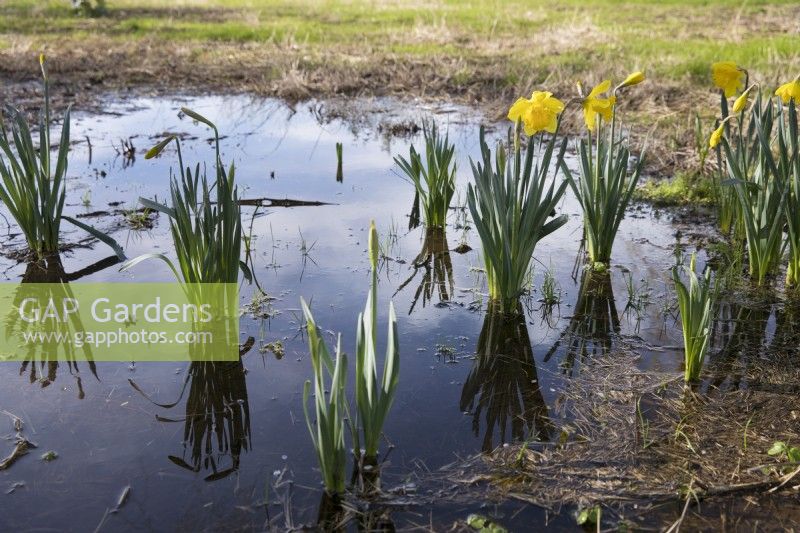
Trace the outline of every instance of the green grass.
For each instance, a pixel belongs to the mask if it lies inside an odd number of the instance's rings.
[[[600,62],[605,71],[625,71],[644,66],[669,78],[693,77],[705,82],[708,63],[723,56],[751,67],[776,73],[783,72],[777,61],[799,64],[795,35],[774,21],[788,23],[791,2],[736,1],[704,2],[688,0],[664,2],[617,2],[612,0],[568,1],[555,3],[542,1],[470,2],[443,1],[431,6],[421,2],[222,0],[161,2],[157,0],[110,0],[106,16],[94,18],[75,16],[66,0],[11,0],[0,5],[0,34],[31,36],[36,41],[53,43],[65,37],[88,35],[120,36],[134,40],[148,38],[165,41],[217,41],[267,43],[285,43],[288,39],[309,51],[338,46],[361,50],[360,54],[392,53],[411,55],[442,55],[456,57],[504,55],[518,59],[535,56],[554,59],[559,66]],[[552,46],[527,47],[531,42],[548,43]],[[494,49],[493,42],[508,45]],[[582,30],[573,35],[573,27]]]
[[[713,185],[709,179],[699,175],[695,175],[679,172],[671,179],[655,180],[651,179],[644,182],[634,193],[634,200],[645,201],[657,206],[678,206],[691,204],[698,205],[711,205],[714,201],[714,194]]]
[[[105,88],[154,84],[177,90],[249,91],[295,99],[347,94],[433,97],[481,105],[500,115],[513,100],[536,89],[548,89],[564,100],[576,96],[575,80],[583,80],[588,87],[610,77],[616,82],[633,70],[644,70],[649,78],[638,97],[624,103],[637,135],[650,137],[652,171],[697,170],[691,151],[690,120],[698,113],[705,118],[713,116],[715,93],[710,80],[709,65],[716,60],[733,60],[749,70],[752,80],[762,81],[766,92],[800,72],[800,50],[796,45],[797,3],[730,0],[707,2],[691,0],[621,2],[614,0],[568,0],[556,3],[540,0],[420,2],[416,0],[110,0],[105,17],[75,16],[66,0],[8,0],[0,3],[0,47],[4,55],[4,67],[12,79],[34,77],[25,61],[42,49],[50,54],[64,84],[85,87],[84,79],[102,74]],[[576,134],[579,111],[570,108],[566,114],[563,132]]]

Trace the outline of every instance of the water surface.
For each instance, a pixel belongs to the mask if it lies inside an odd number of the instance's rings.
[[[242,341],[252,335],[256,343],[240,364],[221,365],[215,371],[180,363],[135,363],[98,363],[93,371],[89,366],[0,364],[0,407],[23,418],[26,436],[40,447],[0,473],[1,529],[94,531],[126,485],[131,495],[119,512],[106,516],[102,530],[234,529],[314,523],[321,494],[319,477],[302,410],[302,385],[311,374],[298,299],[310,300],[317,322],[327,332],[342,332],[345,352],[354,352],[356,319],[368,290],[367,229],[374,218],[386,253],[379,277],[379,316],[382,338],[390,298],[399,315],[401,374],[398,394],[386,427],[384,489],[405,486],[424,496],[447,485],[428,474],[461,458],[521,440],[546,441],[558,436],[560,402],[572,376],[581,371],[588,355],[601,356],[620,343],[638,347],[640,367],[678,375],[682,367],[679,330],[663,310],[676,241],[669,219],[636,206],[620,228],[609,276],[586,280],[578,267],[581,228],[580,208],[569,194],[559,207],[570,222],[536,247],[531,296],[523,300],[525,317],[511,323],[493,324],[485,313],[486,291],[477,236],[463,216],[470,157],[478,156],[478,114],[458,108],[376,102],[356,121],[332,117],[328,104],[312,103],[290,107],[278,101],[233,97],[139,99],[109,104],[108,115],[75,115],[69,173],[67,211],[72,214],[134,209],[137,196],[165,198],[176,157],[171,148],[155,160],[145,160],[142,153],[168,132],[181,134],[186,163],[214,161],[209,130],[177,113],[185,104],[216,122],[222,134],[222,160],[234,162],[241,197],[321,201],[331,205],[282,208],[244,208],[244,226],[252,226],[256,275],[270,297],[256,317],[246,311],[241,319]],[[445,235],[408,229],[413,190],[391,160],[395,154],[407,155],[410,141],[420,147],[421,133],[392,134],[433,115],[457,146],[459,193]],[[390,515],[399,528],[431,523],[440,529],[471,512],[493,513],[509,527],[545,519],[543,511],[519,503],[485,507],[477,497],[474,502],[400,506]],[[168,223],[161,217],[150,230],[130,230],[120,214],[84,219],[112,232],[131,256],[155,250],[170,254]],[[162,281],[172,279],[166,266],[154,260],[121,274],[114,265],[79,281]],[[72,273],[111,253],[98,244],[93,250],[75,249],[62,258],[65,269]],[[540,304],[538,291],[549,268],[560,286],[561,304],[547,310]],[[344,143],[344,181],[336,182],[336,142]],[[3,270],[7,281],[18,281],[25,267],[6,260]],[[121,140],[130,138],[137,151],[133,161],[119,154]],[[649,294],[649,304],[629,306],[629,282],[638,295]],[[242,307],[252,304],[255,287],[243,286]],[[0,416],[0,435],[12,434],[10,420]],[[505,136],[504,124],[490,129],[491,139]],[[566,513],[552,523],[568,527],[574,523]],[[52,449],[59,459],[45,463],[39,456]],[[84,236],[70,228],[64,239],[75,242]],[[421,251],[429,268],[412,266]],[[280,358],[266,345],[281,342]],[[7,247],[19,242],[19,237],[4,240]]]

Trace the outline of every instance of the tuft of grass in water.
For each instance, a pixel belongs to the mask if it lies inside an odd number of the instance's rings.
[[[312,421],[308,408],[308,401],[313,381],[307,380],[304,385],[303,396],[303,405],[306,422],[316,452],[326,491],[333,496],[343,493],[345,489],[346,475],[345,420],[349,418],[346,396],[347,366],[347,357],[341,350],[341,334],[337,340],[334,360],[320,335],[312,314],[305,301],[301,297],[301,305],[305,316],[313,374],[314,401],[315,417]],[[325,382],[327,373],[329,385]],[[326,389],[329,393],[326,398]]]
[[[627,141],[616,128],[616,105],[610,123],[605,125],[598,115],[599,124],[594,144],[591,131],[578,142],[579,164],[579,176],[577,180],[566,163],[562,160],[561,167],[583,210],[586,247],[590,263],[609,263],[615,238],[626,209],[636,188],[644,161],[644,153],[629,172],[629,161],[631,156]]]
[[[707,267],[702,278],[695,273],[696,254],[692,253],[689,267],[675,265],[672,270],[672,276],[677,294],[684,341],[685,369],[684,379],[687,383],[698,379],[709,345],[711,330],[712,309],[711,272]],[[681,278],[680,270],[684,270],[689,282],[688,287]]]
[[[29,125],[24,115],[15,108],[9,106],[12,121],[10,135],[0,114],[0,199],[5,205],[25,236],[28,246],[38,259],[58,254],[61,221],[65,220],[84,230],[113,248],[120,259],[124,259],[124,253],[118,244],[110,237],[92,227],[63,214],[65,198],[65,178],[67,170],[70,139],[70,106],[65,113],[55,162],[51,156],[51,127],[49,81],[45,65],[45,59],[42,54],[40,61],[44,87],[44,109],[39,121],[39,136],[37,148]]]
[[[481,241],[490,299],[499,303],[505,312],[514,312],[519,298],[523,292],[532,256],[537,242],[567,223],[567,215],[555,216],[555,208],[567,188],[566,179],[556,186],[555,178],[547,180],[557,141],[555,134],[545,141],[542,136],[529,139],[523,161],[517,132],[512,152],[511,142],[496,147],[494,159],[485,139],[485,130],[480,129],[481,162],[471,162],[475,184],[468,185],[468,203],[471,215]],[[562,166],[566,143],[565,139],[555,157],[556,170]],[[513,154],[513,161],[507,161],[507,151]]]
[[[656,206],[708,205],[715,204],[715,192],[713,183],[702,176],[679,172],[671,179],[649,179],[635,190],[633,198],[640,201],[645,201]]]
[[[42,59],[41,69],[44,85],[44,110],[39,119],[39,130],[38,149],[35,145],[31,129],[23,114],[10,106],[11,131],[10,136],[3,122],[0,134],[0,149],[6,158],[0,157],[0,175],[2,179],[0,186],[0,197],[19,226],[26,239],[29,248],[40,258],[46,255],[57,254],[59,250],[59,235],[65,196],[65,176],[67,169],[70,138],[70,107],[65,111],[56,160],[52,161],[50,152],[51,140],[50,128],[51,124],[49,86],[45,65]]]
[[[151,213],[151,209],[145,208],[141,210],[132,209],[124,211],[123,215],[126,222],[132,230],[142,230],[152,227],[152,221],[150,217]]]
[[[416,191],[410,219],[409,228],[419,226],[420,212],[427,227],[445,227],[448,210],[455,191],[456,164],[454,159],[455,147],[449,140],[448,134],[441,135],[435,123],[424,124],[425,160],[412,144],[408,159],[401,156],[395,156],[394,161],[415,186]]]
[[[171,206],[143,198],[138,199],[145,207],[169,216],[173,243],[177,257],[177,266],[165,254],[155,253],[143,254],[125,263],[123,270],[130,269],[142,261],[154,258],[164,261],[173,272],[177,280],[187,283],[238,283],[240,270],[248,281],[252,279],[250,269],[241,259],[242,227],[238,193],[234,181],[235,169],[232,163],[226,172],[220,156],[218,130],[212,122],[190,109],[182,108],[182,112],[191,118],[212,128],[215,136],[215,177],[211,185],[199,163],[194,170],[184,166],[179,139],[173,135],[161,141],[147,152],[146,159],[157,156],[171,141],[176,143],[180,168],[180,181],[172,175],[170,186]],[[216,193],[212,198],[212,190]]]
[[[549,307],[559,304],[561,301],[561,288],[557,281],[553,272],[552,266],[545,271],[541,289],[541,303]]]
[[[358,424],[362,430],[364,452],[363,461],[372,463],[376,463],[380,437],[385,420],[392,405],[399,377],[399,341],[397,333],[397,321],[393,305],[390,301],[386,352],[381,380],[378,378],[377,365],[377,274],[379,254],[378,235],[373,221],[370,227],[369,240],[369,249],[371,269],[371,283],[364,312],[359,315],[357,324],[356,363],[355,385],[356,389],[356,404],[358,412]],[[360,451],[360,443],[356,442],[355,450]]]

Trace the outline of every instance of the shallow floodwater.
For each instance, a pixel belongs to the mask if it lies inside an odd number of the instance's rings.
[[[300,296],[311,302],[318,324],[327,332],[342,332],[345,352],[354,352],[356,316],[363,306],[368,286],[367,228],[375,218],[385,253],[378,290],[381,339],[390,298],[397,309],[401,351],[400,387],[385,429],[383,489],[399,496],[388,514],[396,527],[431,526],[440,530],[476,511],[491,516],[512,529],[547,519],[555,526],[575,527],[568,510],[556,516],[520,503],[484,504],[480,495],[451,502],[438,495],[450,485],[436,470],[458,460],[508,443],[557,439],[562,398],[572,376],[620,342],[637,348],[641,367],[676,375],[682,371],[681,339],[672,317],[663,313],[676,239],[671,222],[643,208],[632,207],[617,236],[612,269],[605,281],[584,283],[578,267],[581,221],[578,205],[569,194],[560,207],[570,223],[538,244],[530,298],[523,299],[525,319],[493,333],[485,321],[486,291],[477,236],[464,216],[470,157],[478,156],[478,115],[459,108],[372,102],[358,120],[338,119],[326,103],[288,105],[275,101],[230,96],[184,99],[141,99],[111,104],[103,116],[74,115],[66,211],[77,216],[106,210],[111,214],[82,219],[112,232],[131,257],[148,251],[172,252],[167,220],[155,218],[152,229],[130,230],[119,211],[135,208],[137,196],[165,198],[176,157],[172,148],[151,161],[142,153],[169,132],[182,134],[186,163],[214,161],[209,130],[178,114],[180,106],[190,107],[216,122],[222,135],[223,161],[234,161],[241,197],[326,202],[318,206],[280,207],[244,208],[244,227],[252,229],[256,276],[270,298],[251,313],[255,287],[242,287],[242,342],[251,335],[256,341],[239,366],[231,363],[212,372],[180,363],[130,363],[29,366],[12,363],[0,364],[0,408],[23,419],[25,436],[39,447],[0,473],[0,530],[175,530],[283,528],[315,523],[322,492],[313,449],[303,418],[302,388],[311,371],[299,307]],[[396,134],[432,116],[456,143],[460,189],[445,235],[426,235],[423,228],[408,230],[414,187],[402,178],[391,157],[407,153],[411,141],[420,147],[421,133]],[[113,265],[76,281],[138,281],[171,280],[165,265],[153,260],[123,274]],[[112,253],[99,244],[92,249],[75,248],[62,259],[67,272],[75,272]],[[538,301],[546,270],[550,269],[560,287],[561,303],[549,309]],[[25,267],[6,260],[2,269],[8,282],[18,281]],[[336,182],[336,142],[343,142],[344,180]],[[130,136],[137,153],[133,161],[117,152]],[[0,413],[0,436],[13,435],[11,419]],[[433,259],[417,270],[413,263],[424,247]],[[76,242],[85,236],[65,224],[67,241]],[[131,491],[119,511],[111,514],[125,486]],[[505,135],[505,123],[489,130],[493,139]],[[12,441],[1,439],[0,456],[8,455]],[[59,457],[49,463],[39,457],[52,449]],[[4,239],[6,248],[20,241],[13,235]],[[629,282],[636,293],[629,307]]]

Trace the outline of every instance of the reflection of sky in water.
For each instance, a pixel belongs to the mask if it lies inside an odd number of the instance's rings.
[[[389,298],[412,273],[411,264],[423,245],[423,230],[406,231],[414,189],[399,176],[391,156],[408,151],[409,140],[380,136],[377,121],[391,122],[430,114],[424,107],[399,111],[384,101],[371,104],[387,113],[365,116],[362,130],[336,119],[319,124],[313,105],[297,105],[293,110],[275,101],[255,101],[242,97],[204,97],[189,101],[145,100],[110,106],[122,114],[75,118],[73,140],[92,139],[92,164],[85,144],[76,144],[70,157],[69,213],[108,209],[107,202],[122,201],[125,208],[134,207],[137,195],[164,198],[176,152],[170,148],[158,159],[146,161],[142,154],[166,131],[198,137],[183,143],[186,164],[212,160],[211,131],[176,115],[179,105],[188,105],[217,123],[223,139],[223,161],[234,161],[241,196],[319,200],[334,206],[261,209],[253,224],[257,274],[280,314],[268,322],[242,318],[243,336],[256,336],[257,346],[245,358],[252,450],[241,453],[240,473],[216,482],[204,482],[208,467],[195,474],[168,461],[168,455],[182,456],[186,392],[174,408],[158,408],[131,388],[130,378],[158,403],[173,403],[180,397],[187,368],[180,364],[98,364],[98,379],[79,363],[84,399],[78,399],[77,378],[62,364],[54,382],[43,388],[12,364],[0,366],[0,407],[21,416],[38,450],[0,474],[0,488],[20,480],[27,484],[10,495],[0,493],[4,509],[0,522],[25,527],[62,527],[65,519],[77,530],[93,529],[123,486],[132,485],[131,499],[121,513],[110,518],[107,527],[191,529],[229,521],[262,524],[263,509],[254,514],[235,509],[262,500],[265,482],[285,466],[300,486],[318,487],[315,464],[301,409],[302,384],[311,371],[300,330],[299,296],[309,299],[322,329],[343,332],[344,350],[353,354],[355,320],[364,303],[367,288],[366,231],[373,217],[384,241],[393,227],[398,238],[388,255],[399,260],[385,263],[380,276],[379,307],[382,340]],[[407,314],[423,272],[393,298],[399,316],[401,371],[399,392],[385,430],[393,446],[385,486],[395,484],[412,470],[433,469],[480,450],[486,433],[486,408],[478,416],[461,412],[462,392],[472,371],[484,315],[468,308],[482,299],[481,259],[474,231],[464,236],[474,250],[462,256],[452,251],[455,305],[440,306],[418,303],[412,315]],[[682,355],[673,349],[650,353],[646,345],[680,345],[680,338],[668,318],[666,338],[660,335],[664,323],[660,316],[674,241],[669,223],[644,211],[633,211],[620,228],[610,274],[622,336],[643,349],[642,366],[678,373]],[[580,278],[571,277],[579,245],[581,221],[575,200],[567,197],[560,209],[571,216],[568,225],[538,244],[534,285],[540,287],[545,269],[551,267],[562,288],[562,302],[549,324],[541,319],[535,294],[526,331],[536,364],[533,388],[555,417],[553,406],[567,382],[561,376],[581,371],[580,356],[571,370],[562,368],[573,339],[568,336],[553,350],[577,309]],[[470,173],[468,157],[478,155],[477,117],[458,110],[438,114],[440,125],[448,125],[457,148],[462,203]],[[155,250],[171,253],[168,227],[164,219],[149,232],[115,231],[130,256]],[[637,330],[635,312],[624,313],[627,299],[623,269],[630,271],[636,286],[648,278],[654,301],[643,313]],[[151,260],[122,275],[113,267],[86,280],[165,280],[171,277],[164,264]],[[99,245],[93,252],[75,251],[63,261],[70,272],[109,254]],[[500,382],[470,389],[493,395],[515,380],[503,375],[503,365],[486,365],[485,373]],[[135,163],[124,169],[112,145],[131,134],[138,151]],[[344,144],[344,183],[335,183],[335,142]],[[283,341],[287,353],[280,361],[257,347],[276,340]],[[451,250],[463,239],[453,211],[447,237]],[[610,322],[607,317],[588,324],[573,320],[572,329],[583,333]],[[298,488],[298,509],[303,509],[319,496]],[[119,223],[119,216],[87,220],[107,229]],[[50,448],[60,453],[57,462],[43,463],[37,456]],[[85,189],[91,190],[92,205],[84,208],[79,200]],[[602,314],[610,305],[601,297],[591,305]],[[499,428],[493,428],[492,446],[501,445]],[[252,208],[244,209],[244,226],[249,227]],[[13,267],[5,275],[14,280],[22,267]],[[595,331],[595,345],[603,346],[602,333]],[[249,303],[251,288],[245,287],[242,302]],[[219,463],[230,466],[230,457],[223,456]],[[300,252],[303,239],[309,253]]]

